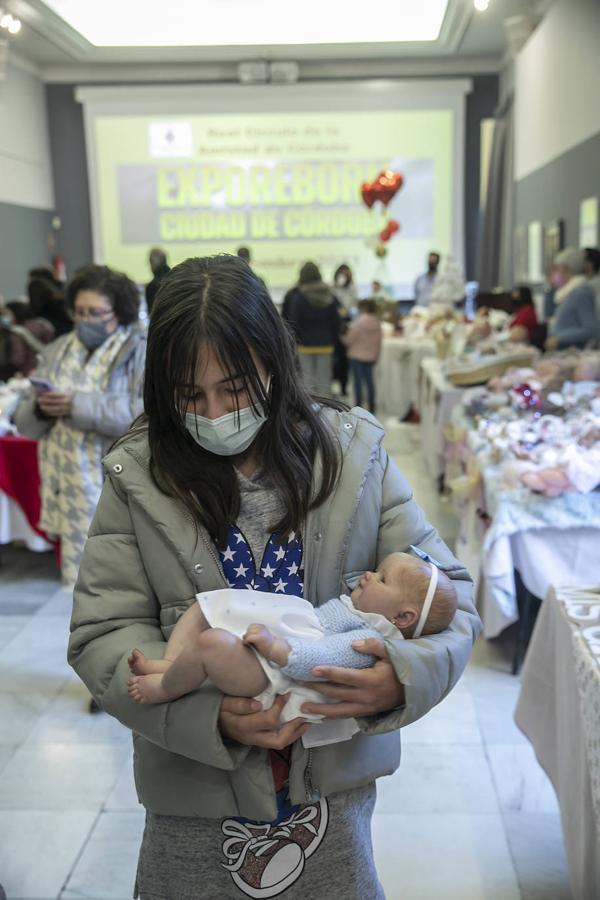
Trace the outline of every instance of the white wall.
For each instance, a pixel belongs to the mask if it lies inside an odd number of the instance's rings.
[[[0,82],[0,202],[40,209],[52,209],[54,204],[47,119],[44,86],[41,80],[32,73],[14,65],[9,62],[5,79]]]
[[[557,0],[516,59],[515,73],[515,179],[519,180],[584,141],[600,132],[600,104],[597,99],[600,81],[600,0]]]

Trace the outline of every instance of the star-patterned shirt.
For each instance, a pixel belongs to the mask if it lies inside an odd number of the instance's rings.
[[[304,571],[302,566],[303,544],[301,535],[293,531],[285,539],[276,533],[271,534],[267,543],[258,569],[251,549],[242,531],[236,526],[230,526],[225,549],[219,550],[220,559],[224,574],[230,587],[240,589],[251,589],[264,592],[283,593],[303,597],[304,579]]]

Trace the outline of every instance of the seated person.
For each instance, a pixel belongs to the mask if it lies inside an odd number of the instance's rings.
[[[508,325],[509,331],[509,341],[519,343],[531,343],[538,326],[536,312],[531,291],[529,287],[521,285],[514,288],[511,294],[514,310],[514,315]]]
[[[575,248],[567,248],[555,256],[552,278],[553,284],[556,289],[554,296],[555,313],[549,324],[549,335],[545,343],[546,351],[571,347],[583,348],[597,340],[600,330],[596,310],[594,292],[583,275],[583,252]]]
[[[328,665],[362,668],[373,666],[377,658],[355,651],[353,644],[368,638],[397,637],[399,631],[406,639],[439,632],[448,626],[457,608],[456,591],[450,579],[433,563],[406,553],[393,553],[384,558],[376,572],[365,572],[350,595],[332,599],[317,609],[300,597],[279,594],[273,595],[250,590],[220,590],[198,595],[198,600],[179,619],[168,641],[163,660],[150,660],[135,648],[128,660],[132,671],[127,687],[131,696],[138,703],[161,703],[171,701],[198,688],[207,677],[225,694],[249,697],[260,695],[272,680],[273,668],[295,681],[322,681],[313,670],[315,666]],[[252,624],[258,617],[269,624]]]
[[[51,323],[44,319],[34,317],[32,312],[28,304],[18,299],[6,302],[5,308],[12,318],[13,325],[21,327],[28,330],[40,344],[45,345],[51,342],[55,336],[55,331]]]
[[[7,381],[16,376],[28,376],[36,367],[38,363],[38,355],[43,349],[43,345],[33,332],[19,323],[13,310],[9,304],[0,305],[0,381]],[[25,308],[24,304],[17,304]]]

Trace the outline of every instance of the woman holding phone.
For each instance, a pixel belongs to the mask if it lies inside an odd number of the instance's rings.
[[[60,337],[45,349],[33,378],[31,393],[22,399],[15,413],[15,422],[20,433],[38,440],[42,498],[41,529],[61,540],[61,569],[64,583],[74,584],[89,525],[99,498],[103,480],[101,460],[115,438],[122,434],[143,410],[142,385],[146,345],[145,336],[138,324],[139,296],[136,286],[129,278],[106,267],[91,265],[77,272],[67,288],[67,300],[75,321],[75,330]]]

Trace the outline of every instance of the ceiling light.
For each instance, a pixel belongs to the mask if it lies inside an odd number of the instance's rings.
[[[17,34],[21,29],[21,21],[17,18],[13,16],[9,12],[5,11],[0,8],[0,27],[6,30],[11,34]]]
[[[487,10],[489,6],[490,0],[473,0],[473,4],[475,9],[480,12],[483,12]]]
[[[366,15],[364,4],[337,0],[302,0],[302,15],[296,18],[282,15],[282,0],[204,0],[200,3],[191,3],[187,0],[162,0],[104,0],[100,3],[89,0],[42,0],[45,4],[94,46],[268,46],[406,42],[434,42],[439,37],[449,0],[386,0],[379,0],[376,15]]]

